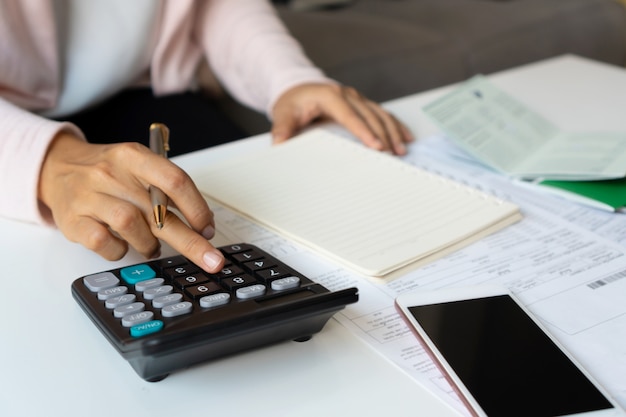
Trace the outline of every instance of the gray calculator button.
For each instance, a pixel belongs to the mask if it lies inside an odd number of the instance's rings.
[[[279,279],[278,279],[271,282],[271,289],[279,291],[298,287],[300,282],[300,278],[294,276],[291,276]]]
[[[147,289],[143,294],[144,298],[148,300],[151,300],[157,297],[169,294],[173,291],[173,287],[170,285],[163,285],[165,286],[160,286],[152,288]]]
[[[144,281],[141,281],[136,284],[135,285],[135,290],[141,292],[143,292],[150,288],[160,286],[164,283],[164,279],[162,278],[155,278]]]
[[[244,287],[237,289],[236,294],[237,298],[242,299],[247,299],[256,297],[264,294],[266,287],[261,284],[256,284],[250,286]]]
[[[117,286],[115,287],[109,288],[98,291],[98,299],[101,300],[106,300],[113,297],[122,295],[127,293],[128,289],[126,286]]]
[[[192,305],[189,301],[184,301],[179,303],[173,304],[166,306],[161,310],[161,314],[165,317],[174,317],[190,313],[192,310]]]
[[[124,305],[114,308],[114,317],[121,318],[128,315],[138,313],[144,310],[145,306],[142,302],[136,302]]]
[[[157,297],[152,300],[152,304],[154,308],[162,308],[168,305],[172,304],[177,303],[182,300],[183,296],[181,293],[173,293],[171,294],[165,295]]]
[[[83,278],[83,282],[89,290],[93,292],[97,292],[101,290],[117,286],[120,281],[112,272],[108,272],[101,273],[90,275]]]
[[[132,314],[122,317],[122,325],[125,327],[129,327],[150,321],[154,317],[154,313],[150,311],[144,311]]]
[[[114,297],[106,300],[105,303],[105,307],[108,309],[114,309],[121,306],[132,303],[136,300],[136,295],[132,294],[126,294]]]
[[[230,299],[230,294],[226,293],[218,293],[202,297],[199,301],[201,307],[205,308],[209,308],[218,306],[223,305],[228,303]]]

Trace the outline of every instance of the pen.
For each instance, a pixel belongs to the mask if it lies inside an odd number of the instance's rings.
[[[158,123],[154,123],[150,125],[150,148],[153,152],[166,158],[167,158],[167,151],[169,151],[169,129],[164,124]],[[160,230],[163,226],[167,208],[167,197],[164,192],[157,187],[150,184],[149,189],[156,225]]]

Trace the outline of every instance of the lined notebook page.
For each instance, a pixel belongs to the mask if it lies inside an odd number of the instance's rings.
[[[517,206],[406,164],[396,157],[378,152],[323,130],[312,130],[283,144],[206,167],[195,179],[200,190],[208,196],[257,222],[306,245],[318,252],[360,273],[370,276],[381,276],[471,238],[488,228],[511,223],[520,218]]]

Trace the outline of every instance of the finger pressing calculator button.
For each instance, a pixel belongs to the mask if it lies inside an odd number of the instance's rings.
[[[287,277],[275,280],[271,282],[271,289],[279,291],[298,287],[300,282],[300,278],[293,276],[289,276],[291,277]]]
[[[237,298],[242,299],[247,299],[257,297],[263,295],[265,292],[266,287],[261,284],[257,284],[250,286],[239,288],[236,292]]]
[[[153,319],[154,313],[150,311],[142,311],[142,312],[131,314],[126,316],[122,318],[122,325],[125,327],[131,327],[143,323],[147,322]]]
[[[230,299],[230,294],[226,293],[217,293],[219,294],[214,294],[202,297],[199,301],[200,301],[200,306],[204,308],[208,308],[215,307],[227,304]]]
[[[93,292],[97,292],[103,289],[110,288],[118,285],[120,281],[113,273],[109,272],[105,272],[86,276],[83,280],[84,284],[89,290]]]
[[[145,264],[139,264],[133,266],[127,267],[120,270],[121,277],[129,284],[133,285],[139,282],[149,280],[155,278],[156,274],[154,270],[149,266]]]
[[[127,315],[134,314],[140,312],[144,310],[145,306],[142,302],[135,302],[130,304],[119,306],[114,309],[114,317],[121,318]]]
[[[174,317],[186,314],[191,313],[192,309],[192,304],[186,300],[182,302],[166,306],[161,310],[161,314],[165,317]]]

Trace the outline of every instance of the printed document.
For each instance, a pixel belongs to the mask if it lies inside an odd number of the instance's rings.
[[[626,132],[564,132],[542,116],[491,84],[485,77],[476,76],[462,84],[456,89],[424,107],[424,110],[453,141],[484,163],[505,174],[523,179],[582,180],[594,180],[622,178],[626,176]]]

